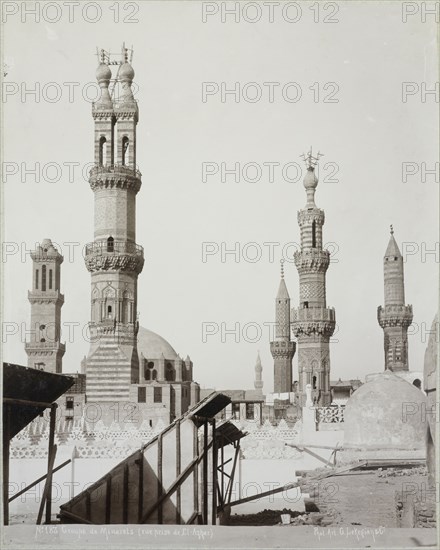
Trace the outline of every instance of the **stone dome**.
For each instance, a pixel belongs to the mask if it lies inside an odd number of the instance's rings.
[[[126,62],[120,66],[119,73],[119,78],[122,80],[127,80],[132,81],[135,75],[134,70],[132,67],[130,63]]]
[[[137,343],[139,357],[142,353],[146,359],[159,359],[163,353],[164,359],[172,360],[177,359],[178,355],[171,345],[163,338],[159,335],[143,327],[139,327],[138,336],[138,345]]]
[[[103,63],[100,63],[96,71],[96,77],[98,82],[109,80],[111,79],[112,74],[110,69],[108,65],[107,64],[102,62]]]
[[[425,449],[426,413],[426,398],[423,392],[391,371],[387,370],[372,380],[367,382],[354,392],[347,402],[344,413],[344,445],[355,446],[366,449],[378,448]]]

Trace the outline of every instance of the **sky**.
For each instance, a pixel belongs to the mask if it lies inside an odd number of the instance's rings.
[[[96,47],[119,53],[123,42],[134,49],[135,93],[140,113],[137,135],[137,162],[142,174],[142,187],[137,197],[137,243],[144,247],[146,262],[138,282],[138,310],[141,325],[162,335],[183,358],[189,354],[194,363],[194,377],[204,388],[252,388],[257,352],[261,355],[265,393],[273,390],[273,363],[269,346],[282,256],[292,306],[299,305],[298,275],[291,257],[299,242],[297,211],[305,206],[301,154],[312,148],[322,152],[316,202],[325,212],[324,240],[333,258],[327,273],[327,304],[336,310],[337,328],[331,344],[331,379],[361,378],[384,369],[383,333],[377,322],[377,306],[383,304],[383,258],[392,224],[405,261],[406,302],[413,305],[414,321],[409,333],[410,370],[421,370],[429,326],[438,307],[438,97],[429,92],[438,80],[435,18],[419,12],[404,16],[400,2],[334,2],[318,5],[306,2],[274,5],[258,12],[254,2],[240,5],[236,16],[224,13],[234,2],[164,2],[118,2],[104,2],[69,14],[68,8],[38,3],[38,21],[20,4],[10,3],[3,28],[5,76],[3,87],[4,138],[3,143],[3,361],[28,364],[23,344],[30,319],[31,259],[25,254],[44,238],[52,238],[64,256],[61,289],[66,299],[62,311],[62,341],[66,341],[63,372],[76,372],[90,345],[82,334],[90,315],[90,279],[80,250],[93,239],[93,194],[83,173],[94,157],[91,105],[96,93]],[[228,172],[238,163],[237,177]],[[297,355],[293,375],[297,380]]]

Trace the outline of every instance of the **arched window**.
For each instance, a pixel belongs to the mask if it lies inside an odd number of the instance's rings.
[[[122,139],[122,165],[129,165],[130,160],[129,157],[129,138],[125,135]]]
[[[150,380],[155,378],[152,377],[152,374],[154,366],[154,362],[149,362],[145,361],[144,366],[144,376],[146,380]]]
[[[37,268],[35,275],[35,288],[38,289],[39,285],[39,271]]]
[[[152,372],[152,379],[155,380],[157,379],[157,371],[154,369]]]
[[[312,386],[314,390],[317,388],[317,377],[315,376],[313,376],[312,382]]]
[[[99,164],[104,167],[107,163],[107,141],[105,137],[101,135],[99,143]]]
[[[316,248],[316,223],[317,222],[313,221],[312,226],[312,247],[315,248]]]
[[[109,305],[107,307],[107,316],[108,318],[112,318],[112,307],[113,306]]]
[[[46,291],[46,265],[43,265],[42,268],[42,279],[41,284],[42,282],[42,286],[41,290],[43,291]]]
[[[52,289],[53,276],[53,272],[51,268],[49,271],[49,289]]]
[[[107,240],[107,252],[114,252],[114,239],[111,235]]]

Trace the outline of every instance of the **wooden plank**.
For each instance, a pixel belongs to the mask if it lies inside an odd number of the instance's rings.
[[[264,492],[241,499],[229,503],[230,506],[234,506],[267,496],[288,490],[290,489],[299,487],[299,482],[292,482],[281,487]]]
[[[49,474],[46,478],[45,484],[38,514],[37,519],[37,525],[41,524],[43,513],[46,503],[49,490],[49,483],[51,483],[51,477],[49,480]],[[49,464],[48,468],[49,472],[53,470],[53,465],[55,460],[57,448],[56,444],[52,447],[52,451],[49,457]]]
[[[51,406],[50,417],[49,442],[48,440],[48,464],[47,485],[48,487],[46,505],[46,524],[51,524],[52,497],[52,487],[53,469],[54,461],[51,464],[50,457],[54,448],[54,444],[56,421],[56,413],[58,405],[54,402]]]
[[[139,467],[138,486],[139,487],[138,491],[138,522],[140,524],[143,513],[144,487],[143,488],[144,482],[144,456],[141,451],[140,456],[137,462]]]
[[[228,484],[226,491],[227,501],[228,504],[230,504],[232,493],[236,467],[239,454],[240,446],[238,441],[235,448],[235,452],[233,465],[230,478]]]
[[[10,442],[10,405],[4,405],[3,432],[3,519],[3,525],[9,525],[9,476]]]
[[[123,523],[126,524],[128,523],[128,503],[129,481],[129,471],[128,464],[129,463],[125,462],[123,472],[123,497],[122,501],[123,515]]]
[[[218,475],[217,468],[217,455],[216,430],[216,422],[215,417],[212,421],[212,508],[211,519],[212,525],[216,525],[217,515],[217,483]]]
[[[105,519],[105,523],[108,524],[111,522],[111,518],[112,496],[112,477],[108,476],[106,480],[106,500]]]
[[[45,480],[48,474],[45,474],[39,478],[26,487],[15,494],[10,498],[9,497],[9,502],[11,502],[32,488],[40,483]],[[68,459],[60,465],[53,469],[51,473],[55,473],[62,468],[68,464],[72,462],[72,460]]]
[[[20,405],[29,406],[43,408],[50,408],[52,405],[52,403],[43,402],[18,399],[13,398],[3,397],[3,404]]]
[[[162,498],[163,492],[163,435],[162,433],[158,435],[157,446],[157,460],[158,458],[157,467],[157,482],[158,506],[158,524],[162,524],[163,518],[163,513]],[[142,523],[146,522],[144,520]]]
[[[176,477],[178,478],[181,472],[181,438],[180,421],[177,421],[176,426]],[[181,525],[181,489],[179,484],[176,493],[176,523]]]
[[[203,494],[202,492],[203,500],[203,508],[202,506],[203,514],[203,524],[206,525],[208,524],[208,422],[205,418],[204,423],[204,431],[203,435],[204,439],[203,450],[203,476],[202,480],[203,486]]]
[[[194,470],[193,477],[193,502],[194,512],[197,516],[200,512],[199,493],[199,469],[198,465],[200,457],[199,452],[198,429],[194,426],[193,430],[193,455],[197,461],[197,465]]]

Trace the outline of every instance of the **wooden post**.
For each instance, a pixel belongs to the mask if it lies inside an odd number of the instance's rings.
[[[157,446],[158,448],[158,459],[157,466],[158,470],[157,474],[158,480],[158,489],[157,487],[158,495],[158,501],[163,493],[162,477],[163,463],[163,436],[161,432],[158,436]],[[162,524],[163,520],[163,507],[161,501],[158,510],[158,524]]]
[[[176,421],[176,477],[178,478],[181,472],[181,440],[180,421]],[[176,523],[181,525],[181,490],[180,485],[176,491]]]
[[[51,522],[52,493],[52,486],[53,468],[55,457],[55,455],[51,465],[51,456],[54,450],[54,444],[56,421],[56,413],[58,405],[54,402],[51,406],[50,415],[50,426],[48,448],[48,471],[46,483],[47,483],[47,489],[46,512],[46,524],[50,524]]]
[[[216,433],[216,421],[213,417],[212,424],[212,525],[216,525],[217,513],[217,456]]]
[[[123,472],[123,523],[128,525],[128,514],[129,484],[129,471],[128,464],[129,463],[125,462]]]
[[[10,406],[3,404],[4,409],[3,428],[3,504],[4,526],[9,525],[9,465],[10,443]]]
[[[197,462],[194,471],[193,480],[194,486],[193,484],[194,493],[193,491],[194,507],[194,511],[197,515],[197,518],[200,514],[199,489],[199,462]],[[194,458],[199,458],[199,448],[198,429],[194,425],[193,430],[193,454]]]
[[[225,497],[224,490],[224,482],[225,474],[224,469],[225,465],[224,456],[224,438],[222,435],[221,444],[221,460],[222,464],[221,479],[221,495],[222,503],[224,503],[224,495]]]
[[[144,456],[142,451],[140,451],[139,466],[139,472],[138,487],[139,485],[138,492],[138,523],[140,523],[143,515],[143,504],[144,486],[143,488],[144,482]]]
[[[204,434],[203,457],[203,524],[206,525],[208,524],[208,422],[205,418],[204,423]]]

